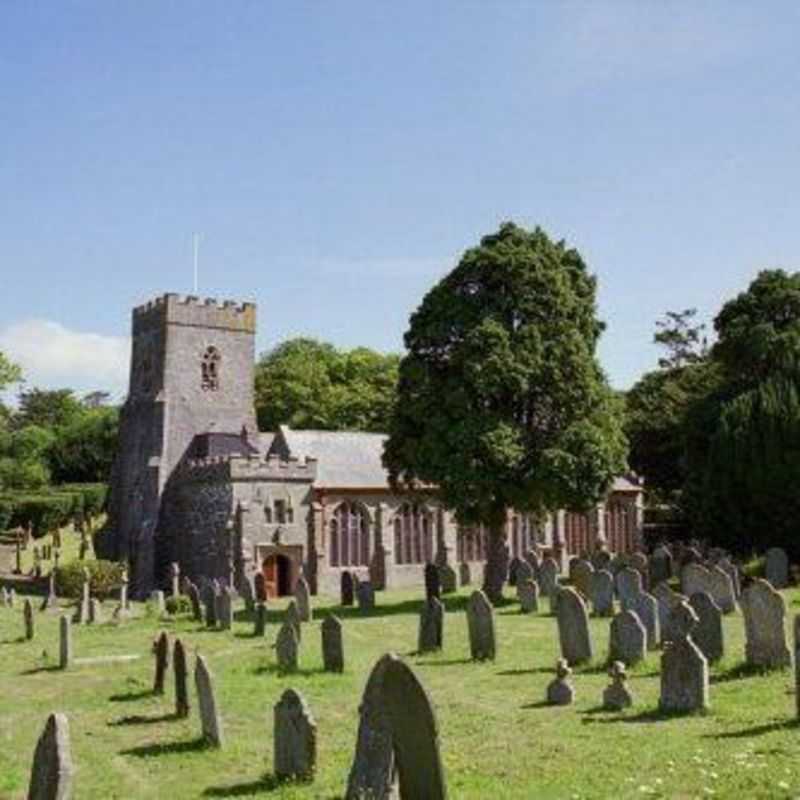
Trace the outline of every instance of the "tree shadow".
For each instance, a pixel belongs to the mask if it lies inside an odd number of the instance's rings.
[[[779,672],[788,669],[788,667],[768,667],[750,664],[746,662],[740,662],[734,666],[716,673],[709,676],[709,682],[712,684],[756,677],[761,677],[773,672]]]
[[[134,725],[141,725],[154,724],[172,721],[179,719],[178,715],[172,711],[172,713],[164,714],[153,717],[149,717],[140,715],[132,715],[123,717],[119,719],[106,723],[112,727]]]
[[[110,702],[129,702],[143,699],[154,695],[153,689],[144,689],[138,691],[112,695],[108,698]]]
[[[524,710],[528,710],[548,708],[552,708],[556,705],[546,700],[543,700],[532,703],[521,705],[520,709]]]
[[[781,730],[791,730],[800,727],[800,720],[794,719],[790,719],[764,724],[741,730],[711,734],[704,734],[704,738],[723,739],[729,739],[746,738],[758,736]]]
[[[265,792],[271,792],[276,790],[285,785],[288,781],[283,781],[274,775],[270,773],[261,778],[250,782],[223,786],[208,787],[203,791],[202,796],[207,797],[240,797],[253,796]]]
[[[32,675],[44,672],[54,672],[63,671],[59,665],[48,665],[46,666],[33,667],[18,674],[22,676]]]
[[[155,743],[136,747],[120,751],[119,755],[129,755],[139,757],[145,757],[201,751],[210,748],[210,744],[202,737],[197,739],[186,741],[166,743]]]

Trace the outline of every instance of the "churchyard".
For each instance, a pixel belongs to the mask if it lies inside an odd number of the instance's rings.
[[[209,630],[186,614],[160,617],[153,605],[135,605],[136,617],[117,623],[111,619],[116,602],[104,603],[102,625],[72,625],[72,662],[66,670],[59,669],[59,613],[36,610],[33,640],[26,640],[21,596],[13,608],[0,608],[0,799],[26,797],[34,749],[50,713],[61,712],[68,718],[76,798],[176,798],[270,796],[285,798],[334,798],[344,796],[355,751],[361,698],[369,672],[385,652],[394,651],[409,665],[430,697],[436,717],[448,796],[455,798],[728,797],[800,797],[800,739],[792,669],[765,671],[745,664],[745,624],[740,609],[723,617],[725,656],[709,666],[709,710],[687,715],[659,711],[661,650],[647,648],[627,672],[634,705],[620,712],[603,709],[611,617],[589,617],[588,628],[593,654],[590,662],[572,666],[573,704],[561,706],[545,702],[561,653],[557,621],[543,597],[537,613],[521,614],[514,589],[507,587],[508,604],[495,610],[495,660],[471,661],[466,610],[472,589],[464,587],[444,596],[443,647],[439,651],[416,653],[424,590],[379,592],[372,611],[339,607],[337,598],[313,598],[313,621],[303,623],[296,672],[281,674],[274,646],[286,613],[287,599],[268,602],[265,636],[254,636],[253,614],[236,600],[232,630]],[[279,782],[274,770],[273,708],[290,686],[300,693],[316,723],[316,768],[313,781]],[[163,632],[185,645],[189,675],[189,716],[176,716],[172,662],[165,673],[164,694],[154,694],[154,640]],[[196,654],[201,653],[213,676],[217,708],[222,720],[223,747],[214,749],[202,738],[193,674]],[[344,672],[324,672],[321,639],[322,620],[335,613],[343,625]],[[786,635],[792,649],[792,617],[800,608],[800,590],[785,589]]]

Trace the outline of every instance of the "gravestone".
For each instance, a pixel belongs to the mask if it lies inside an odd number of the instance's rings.
[[[175,692],[175,715],[179,718],[184,718],[188,716],[190,708],[188,688],[188,672],[186,652],[181,639],[176,639],[173,648],[173,669]]]
[[[52,609],[58,609],[58,599],[56,589],[56,575],[55,570],[51,570],[48,577],[48,592],[43,602],[40,607],[41,612]]]
[[[559,592],[556,613],[558,624],[560,645],[562,656],[570,666],[591,660],[592,656],[592,647],[589,633],[588,614],[583,600],[579,593],[570,587],[565,587]]]
[[[439,599],[441,595],[441,589],[439,572],[439,568],[434,564],[429,562],[424,566],[424,580],[426,595],[426,600],[433,598]]]
[[[658,602],[654,596],[643,591],[638,594],[630,598],[628,603],[623,605],[624,610],[632,610],[637,614],[647,633],[647,649],[652,650],[657,649],[661,641],[658,608]]]
[[[39,738],[35,749],[28,792],[28,800],[70,800],[73,796],[73,783],[75,770],[72,762],[68,718],[63,714],[56,713],[49,716],[43,732]]]
[[[663,582],[655,586],[652,593],[658,604],[659,625],[662,644],[666,643],[672,639],[670,619],[673,608],[681,602],[689,602],[687,597],[672,590],[667,583]]]
[[[492,606],[482,591],[476,590],[470,596],[466,609],[470,644],[471,658],[475,660],[494,660],[496,653],[496,645],[494,611]]]
[[[739,571],[736,565],[727,557],[722,557],[717,564],[730,577],[732,586],[733,586],[735,598],[738,600],[741,594],[741,585]]]
[[[627,685],[627,674],[625,664],[619,661],[615,661],[611,665],[609,672],[612,682],[603,692],[603,706],[605,709],[618,711],[631,706],[633,702],[633,697]]]
[[[296,638],[299,644],[302,638],[301,621],[299,611],[296,602],[293,598],[287,606],[284,617],[284,621],[290,624],[294,629]]]
[[[595,571],[605,570],[610,572],[611,555],[605,548],[601,548],[594,551],[592,555],[591,561]]]
[[[611,622],[610,626],[609,647],[609,663],[620,662],[632,666],[643,660],[646,656],[647,644],[647,634],[644,626],[636,613],[630,610],[625,610],[616,615]]]
[[[156,612],[160,617],[166,613],[166,605],[164,592],[160,590],[152,591],[151,597],[151,601],[154,605],[156,609]]]
[[[546,557],[540,566],[538,575],[540,592],[545,596],[550,596],[554,591],[558,584],[559,569],[556,561],[551,557]]]
[[[180,567],[177,562],[173,562],[170,567],[171,589],[171,596],[176,597],[180,596]]]
[[[691,561],[682,568],[681,573],[681,592],[685,595],[690,597],[692,594],[709,591],[711,580],[710,572],[701,564],[695,561]]]
[[[355,755],[349,776],[345,800],[396,800],[402,798],[432,800],[445,800],[447,792],[440,754],[438,729],[432,704],[413,671],[393,654],[387,654],[378,661],[370,674],[359,708],[360,717]]]
[[[162,631],[154,646],[155,662],[155,669],[153,689],[153,694],[163,694],[166,673],[169,663],[169,651],[170,647],[167,633]]]
[[[305,781],[313,780],[316,765],[317,743],[317,726],[304,698],[295,689],[287,688],[274,708],[274,761],[273,768],[275,776],[278,780],[291,779]]]
[[[337,617],[330,615],[323,620],[321,627],[323,661],[325,670],[329,672],[343,672],[344,668],[343,635],[341,622]]]
[[[352,574],[348,571],[341,572],[340,581],[340,604],[344,607],[352,606],[354,603],[354,584]]]
[[[25,639],[29,641],[33,640],[35,631],[34,630],[34,613],[33,606],[28,598],[26,598],[23,608],[24,627],[25,633]]]
[[[266,580],[264,574],[260,571],[255,573],[254,578],[254,589],[256,602],[265,603],[267,602]]]
[[[466,586],[471,585],[471,572],[470,565],[466,562],[462,562],[459,566],[459,581],[461,586]]]
[[[517,586],[517,594],[521,613],[527,613],[538,612],[538,596],[539,598],[538,586],[535,581],[529,578],[518,579]]]
[[[196,658],[194,675],[198,701],[198,705],[201,722],[201,736],[209,745],[219,748],[223,746],[223,732],[222,721],[217,706],[214,685],[214,678],[203,657],[199,655]]]
[[[305,578],[301,576],[296,583],[294,597],[297,604],[298,613],[301,622],[310,622],[312,619],[312,610],[310,590],[307,582]]]
[[[649,587],[649,561],[646,554],[640,551],[636,551],[629,556],[628,564],[631,568],[635,569],[641,574],[643,587]]]
[[[276,655],[278,666],[281,672],[286,673],[296,672],[298,664],[298,641],[295,628],[287,619],[280,628],[276,641]]]
[[[418,652],[422,653],[441,649],[443,645],[444,606],[438,598],[432,597],[424,603],[420,613],[418,637]]]
[[[643,591],[642,584],[642,576],[639,571],[627,565],[618,571],[615,578],[616,590],[621,604],[623,608],[627,608],[632,599]]]
[[[90,607],[90,585],[88,579],[85,579],[82,585],[81,598],[75,614],[72,621],[77,624],[85,624],[89,621]]]
[[[691,634],[698,623],[698,618],[691,606],[685,602],[681,602],[672,611],[673,638],[665,647],[661,660],[661,686],[659,708],[665,712],[689,712],[709,708],[709,685],[708,662],[703,654],[691,638]]]
[[[666,546],[663,545],[655,549],[649,560],[649,570],[652,587],[663,581],[667,581],[672,577],[673,567],[673,560],[671,552]]]
[[[708,593],[712,598],[723,614],[729,614],[735,612],[736,608],[736,593],[731,579],[728,573],[719,566],[714,566],[709,570]]]
[[[239,591],[244,603],[246,612],[253,613],[255,609],[255,601],[252,583],[249,578],[245,576],[240,583]]]
[[[591,563],[587,560],[583,559],[579,559],[575,564],[572,571],[572,578],[575,589],[588,601],[591,595],[591,590],[593,575],[595,571]]]
[[[438,566],[441,591],[442,594],[449,594],[454,593],[457,589],[457,577],[454,569],[448,564],[442,564]]]
[[[748,664],[767,668],[791,666],[791,654],[787,645],[784,624],[786,609],[784,598],[764,579],[755,579],[742,593],[740,604],[744,616],[746,640],[745,656]]]
[[[536,578],[534,570],[528,562],[524,559],[519,561],[516,574],[516,580],[515,585],[519,585],[520,581],[529,580],[535,580]]]
[[[689,602],[698,618],[698,623],[692,633],[692,639],[706,658],[709,663],[714,663],[724,656],[722,616],[721,610],[708,593],[704,592],[697,592],[689,598]]]
[[[776,589],[786,588],[788,585],[789,566],[787,554],[782,548],[771,548],[766,552],[765,559],[765,575],[770,584]]]
[[[594,572],[591,577],[590,597],[594,615],[602,617],[613,616],[614,612],[614,579],[611,573],[607,570],[601,569]]]
[[[524,559],[530,566],[533,572],[533,579],[538,580],[538,573],[541,563],[538,555],[535,550],[526,550],[524,554]]]
[[[557,661],[556,670],[556,678],[548,684],[546,692],[546,698],[548,703],[554,705],[570,705],[574,700],[575,692],[574,687],[570,680],[572,672],[566,659],[562,658]]]
[[[358,584],[356,592],[359,609],[362,611],[369,611],[374,609],[375,605],[375,591],[370,581],[363,581]]]
[[[265,604],[261,602],[256,604],[254,622],[254,637],[262,637],[265,635],[267,622],[267,608]]]
[[[91,598],[89,606],[89,616],[87,622],[91,624],[101,624],[103,621],[102,604],[98,598]]]
[[[202,623],[203,619],[202,605],[201,604],[199,591],[196,585],[192,581],[187,581],[187,592],[190,602],[192,610],[192,617],[193,621]]]
[[[216,613],[218,624],[222,630],[231,630],[233,622],[233,603],[231,594],[227,586],[223,586],[215,596],[216,604]]]
[[[516,555],[510,561],[508,567],[508,582],[511,587],[516,587],[517,583],[517,575],[518,567],[521,561]]]
[[[555,616],[557,613],[558,599],[561,589],[560,585],[557,583],[555,588],[547,597],[549,612],[548,612],[550,616]]]
[[[71,621],[68,616],[62,615],[59,621],[59,666],[61,670],[66,669],[70,666],[72,659],[72,646]]]

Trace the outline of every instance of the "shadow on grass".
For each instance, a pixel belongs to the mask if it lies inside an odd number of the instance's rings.
[[[763,666],[753,665],[746,662],[741,662],[731,667],[710,676],[708,681],[712,684],[755,677],[760,677],[770,673],[783,671],[789,668],[783,667],[775,667],[771,668]]]
[[[473,660],[469,658],[461,658],[457,659],[450,659],[435,661],[416,661],[414,665],[429,667],[427,666],[439,667],[461,665],[473,663]],[[480,661],[475,661],[476,664],[485,663]]]
[[[525,704],[519,707],[523,710],[528,710],[548,708],[554,708],[556,705],[546,700],[542,700],[533,703]]]
[[[129,755],[139,757],[145,757],[174,754],[179,754],[204,750],[210,747],[209,743],[203,738],[193,739],[195,740],[167,743],[156,743],[140,746],[125,750],[120,751],[120,755]]]
[[[109,702],[128,702],[140,700],[149,697],[154,696],[152,689],[145,689],[137,691],[120,694],[116,694],[109,697]]]
[[[61,667],[57,665],[48,665],[46,666],[42,666],[31,668],[20,673],[21,677],[22,676],[32,675],[44,672],[56,672],[61,671]]]
[[[540,668],[516,669],[503,670],[496,673],[499,676],[513,676],[535,674],[554,674],[554,669],[542,667]]]
[[[324,667],[305,668],[299,667],[294,670],[284,670],[277,664],[268,664],[254,668],[253,673],[257,675],[266,674],[273,674],[282,677],[289,676],[310,677],[325,672]]]
[[[132,715],[123,717],[117,720],[112,721],[106,724],[112,727],[134,725],[141,725],[154,724],[178,720],[179,718],[174,712],[153,717],[149,717],[140,715]]]
[[[263,777],[254,781],[226,786],[221,786],[209,787],[203,791],[202,796],[207,797],[239,797],[254,796],[264,792],[273,792],[288,782],[281,780],[272,774],[268,774]]]
[[[705,734],[703,738],[724,739],[748,738],[767,734],[776,731],[797,729],[800,725],[800,720],[790,719],[764,724],[741,730],[711,734]]]
[[[587,719],[583,720],[584,723],[600,723],[604,724],[613,723],[625,723],[642,724],[662,722],[668,721],[673,719],[688,718],[695,716],[703,716],[705,712],[701,711],[689,711],[685,712],[677,711],[665,711],[658,708],[654,708],[641,711],[635,714],[621,714],[617,711],[615,716],[609,718]],[[594,709],[589,709],[592,714],[600,713]]]

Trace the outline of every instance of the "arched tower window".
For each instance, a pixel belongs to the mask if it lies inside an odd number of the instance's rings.
[[[329,531],[329,554],[330,566],[337,567],[362,566],[369,566],[370,560],[370,544],[368,515],[363,506],[354,503],[344,502],[335,508],[330,522]]]
[[[201,365],[201,386],[204,391],[216,391],[219,387],[219,365],[221,358],[218,350],[214,346],[209,346],[204,354]]]
[[[404,503],[394,517],[395,564],[422,564],[433,561],[433,535],[431,515],[423,508],[417,505]]]

